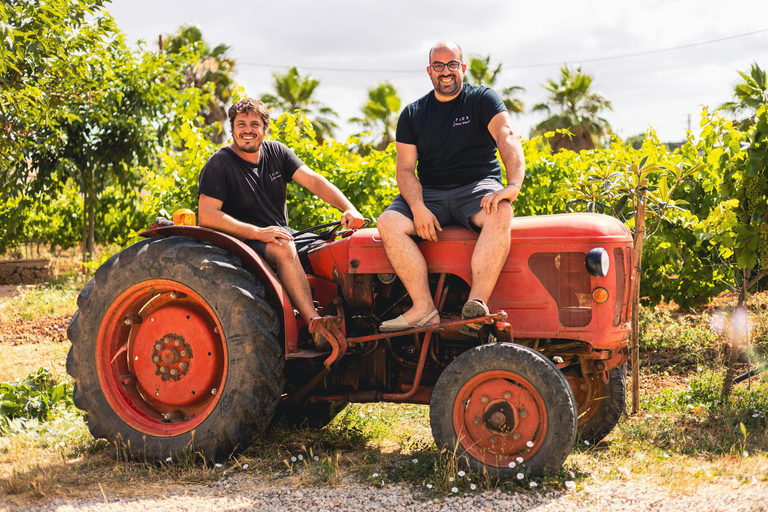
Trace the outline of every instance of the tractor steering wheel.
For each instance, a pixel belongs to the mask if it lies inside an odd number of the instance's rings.
[[[298,236],[314,232],[322,229],[331,228],[327,231],[314,235],[320,240],[331,240],[335,239],[336,234],[341,227],[341,221],[335,221],[326,223],[306,228],[293,234],[294,238],[298,237]],[[361,228],[366,226],[371,223],[369,219],[364,219],[364,222]]]

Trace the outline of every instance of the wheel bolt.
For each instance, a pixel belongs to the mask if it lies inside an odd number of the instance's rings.
[[[481,423],[481,418],[477,417],[476,417],[474,421],[475,426],[476,425],[480,425]]]
[[[188,354],[186,349],[180,351],[180,355],[183,357],[187,357]]]
[[[177,293],[174,291],[173,290],[170,294],[170,298],[172,299],[176,299],[177,297]]]
[[[160,372],[162,373],[166,373],[168,371],[167,367],[163,366],[160,367]]]
[[[214,326],[213,331],[215,334],[219,334],[219,330],[216,326],[215,328]]]
[[[522,409],[519,413],[519,417],[522,418],[526,418],[528,414],[526,410],[524,409]]]
[[[164,415],[163,413],[163,417],[167,420],[170,420],[172,417],[173,416],[169,413],[165,413]]]
[[[163,347],[162,343],[158,343],[154,346],[155,350],[159,351],[163,349]]]
[[[218,391],[218,389],[217,388],[213,388],[211,391],[212,396],[213,395],[216,395]]]
[[[489,397],[484,395],[484,396],[481,397],[481,402],[484,403],[488,403],[489,401]]]
[[[508,392],[505,392],[503,396],[504,398],[504,399],[508,400],[510,399],[512,395],[511,392],[507,391]]]
[[[181,344],[181,340],[177,339],[174,340],[174,345],[176,346],[180,346]]]
[[[156,363],[159,363],[161,360],[160,356],[157,356],[157,355],[153,357],[153,361]]]
[[[170,371],[170,374],[174,376],[176,376],[178,374],[178,370],[176,368],[172,368]]]
[[[170,336],[166,336],[164,339],[165,344],[169,345],[170,344],[174,341],[173,340]]]
[[[516,441],[520,439],[520,434],[516,432],[512,435],[512,439]]]
[[[186,362],[181,362],[179,365],[180,369],[185,370],[187,367],[188,366]]]
[[[497,438],[494,436],[492,436],[489,440],[490,444],[495,444],[497,442]]]

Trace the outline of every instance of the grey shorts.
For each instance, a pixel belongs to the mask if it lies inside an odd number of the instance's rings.
[[[480,211],[482,198],[488,194],[504,188],[502,184],[492,178],[486,178],[477,182],[451,189],[444,189],[424,187],[422,192],[425,206],[434,214],[441,226],[445,226],[453,224],[459,224],[480,233],[479,228],[470,222],[469,218]],[[405,199],[399,193],[386,211],[395,211],[413,220],[413,215]]]

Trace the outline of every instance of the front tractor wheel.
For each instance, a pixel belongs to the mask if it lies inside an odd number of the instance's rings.
[[[95,437],[108,439],[116,454],[158,459],[183,453],[201,454],[208,459],[223,458],[265,432],[282,390],[283,355],[278,341],[279,319],[265,297],[264,286],[240,266],[237,259],[223,250],[187,237],[143,240],[111,258],[97,272],[78,297],[78,309],[67,332],[72,344],[67,361],[67,371],[75,380],[74,404],[88,412],[88,427]]]
[[[526,347],[509,343],[496,343],[476,347],[464,352],[445,369],[434,388],[430,403],[430,420],[434,437],[438,447],[446,449],[475,471],[491,470],[503,477],[509,474],[528,471],[535,476],[551,474],[561,466],[571,452],[576,434],[577,416],[574,396],[563,375],[552,362],[537,352]]]

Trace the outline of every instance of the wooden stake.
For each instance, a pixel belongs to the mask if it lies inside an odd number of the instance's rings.
[[[632,333],[631,350],[632,380],[632,412],[636,414],[639,410],[640,394],[639,367],[640,363],[639,352],[639,309],[640,287],[642,263],[642,251],[644,239],[645,195],[645,191],[641,190],[638,195],[638,199],[635,220],[634,247],[635,273],[635,280],[632,301],[632,322],[631,329]],[[643,180],[640,186],[641,188],[647,185],[647,180]]]

